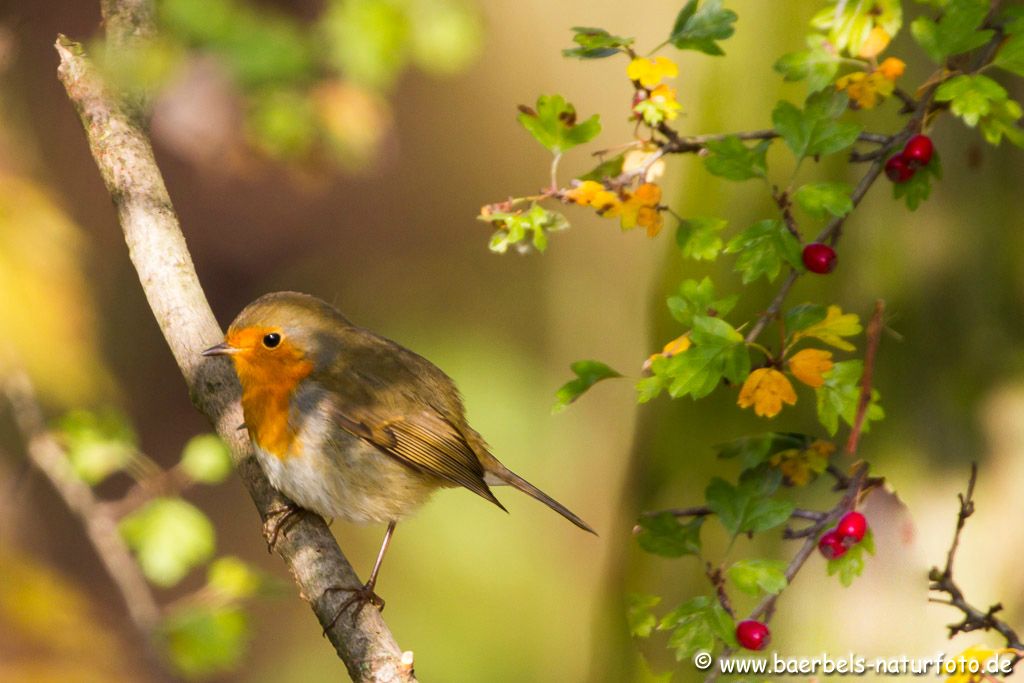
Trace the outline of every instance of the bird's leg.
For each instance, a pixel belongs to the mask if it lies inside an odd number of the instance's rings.
[[[287,534],[287,527],[297,521],[298,515],[304,512],[304,509],[288,500],[286,503],[268,510],[263,526],[263,535],[267,542],[268,553],[272,553],[275,549],[280,533]]]
[[[340,617],[349,607],[353,607],[352,618],[353,622],[368,603],[377,607],[379,611],[383,611],[386,602],[373,591],[375,587],[382,562],[389,545],[397,523],[393,520],[388,526],[368,581],[362,586],[357,588],[345,587],[332,587],[325,589],[324,593],[337,591],[352,592],[351,596],[344,601],[331,621],[324,629],[324,636],[331,629]]]

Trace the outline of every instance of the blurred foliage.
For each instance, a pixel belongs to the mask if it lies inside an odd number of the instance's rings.
[[[93,592],[84,590],[57,573],[46,564],[14,550],[9,543],[0,544],[0,631],[0,681],[15,681],[103,683],[115,680],[139,680],[131,671],[134,658],[113,629],[104,627],[97,615],[99,606],[91,604]]]
[[[110,475],[127,467],[131,461],[137,449],[137,438],[131,426],[123,414],[113,409],[94,412],[79,409],[67,413],[58,421],[57,426],[70,461],[77,475],[89,485],[96,485]]]
[[[0,316],[5,322],[4,338],[0,343],[0,376],[16,366],[22,366],[31,374],[41,393],[49,399],[68,405],[84,402],[110,388],[110,380],[98,354],[94,318],[82,261],[83,245],[79,229],[48,192],[27,178],[7,172],[0,166],[0,293]]]
[[[228,76],[244,118],[245,141],[251,147],[273,158],[309,165],[337,164],[350,169],[364,167],[376,154],[391,125],[391,107],[386,96],[405,70],[414,67],[428,74],[442,77],[460,72],[473,62],[481,48],[481,21],[468,0],[330,0],[311,22],[243,0],[158,0],[159,37],[136,52],[111,52],[98,43],[95,51],[110,78],[125,91],[153,95],[158,111],[161,105],[161,89],[173,94],[172,84],[188,76],[188,65],[204,58],[213,58]],[[238,131],[221,131],[220,135],[231,139]]]
[[[121,534],[135,553],[146,577],[158,586],[168,586],[176,584],[194,567],[208,561],[213,554],[215,546],[215,532],[207,517],[196,507],[180,499],[168,498],[157,498],[124,519],[120,525]]]
[[[196,436],[189,440],[183,450],[180,463],[182,470],[194,481],[206,484],[214,484],[222,482],[233,471],[229,447],[216,434],[203,434]]]

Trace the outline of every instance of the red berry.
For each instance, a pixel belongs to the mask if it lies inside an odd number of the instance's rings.
[[[915,169],[900,152],[889,159],[885,165],[885,173],[890,180],[895,183],[903,183],[909,180],[915,174]]]
[[[856,511],[851,511],[844,515],[840,520],[836,527],[835,532],[845,541],[851,545],[859,542],[863,539],[868,527],[866,519],[864,515]]]
[[[802,260],[804,265],[809,271],[819,274],[826,274],[832,272],[836,266],[837,262],[837,256],[834,250],[830,246],[819,243],[812,243],[805,246],[802,253]]]
[[[932,140],[927,136],[919,134],[910,138],[903,149],[902,155],[912,168],[929,165],[934,150]]]
[[[843,541],[842,537],[835,528],[822,535],[818,543],[818,547],[823,556],[827,559],[837,559],[847,552],[847,546]]]
[[[737,640],[742,647],[751,650],[762,650],[770,641],[770,632],[768,628],[764,623],[754,620],[746,620],[739,622],[736,628],[736,636]]]

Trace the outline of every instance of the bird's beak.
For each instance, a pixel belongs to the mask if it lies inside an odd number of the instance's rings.
[[[223,342],[202,351],[202,355],[208,357],[226,355],[230,355],[238,351],[237,347],[230,346],[227,342]]]

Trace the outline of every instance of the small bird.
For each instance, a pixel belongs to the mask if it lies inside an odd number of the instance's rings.
[[[244,421],[256,454],[272,485],[301,507],[330,519],[339,518],[358,523],[387,523],[387,530],[368,582],[342,605],[341,614],[353,601],[359,610],[368,602],[383,610],[383,601],[374,591],[378,574],[397,522],[413,512],[438,488],[463,486],[504,510],[489,486],[509,484],[547,505],[580,528],[596,534],[581,518],[503,465],[489,451],[484,439],[467,423],[461,398],[453,381],[430,361],[390,340],[354,325],[332,306],[314,296],[293,292],[278,292],[262,296],[243,309],[230,326],[223,342],[203,351],[204,356],[229,356],[241,384]]]

